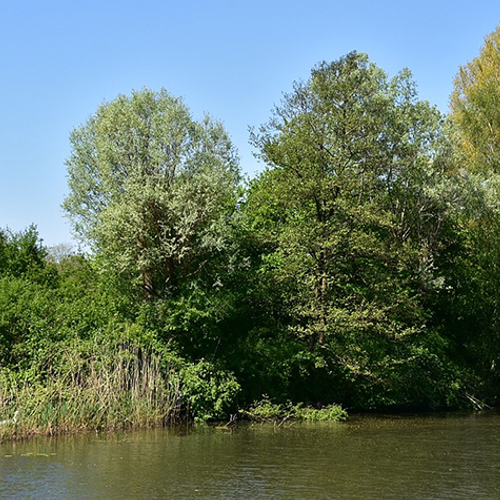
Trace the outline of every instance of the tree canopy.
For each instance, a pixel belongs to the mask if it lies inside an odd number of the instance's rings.
[[[269,168],[253,186],[249,196],[249,208],[270,244],[271,251],[264,260],[264,272],[270,272],[286,291],[284,306],[290,315],[289,328],[329,370],[344,372],[338,376],[356,379],[360,387],[368,380],[381,388],[382,398],[393,397],[382,388],[411,387],[418,382],[409,376],[429,353],[423,340],[429,332],[429,312],[424,308],[425,295],[434,293],[444,286],[444,278],[436,263],[439,254],[446,246],[446,231],[453,225],[452,216],[456,193],[451,170],[439,153],[443,122],[438,111],[425,102],[419,101],[409,71],[404,71],[391,80],[363,54],[352,53],[332,63],[322,63],[313,70],[309,81],[295,85],[294,89],[275,110],[270,121],[252,136]]]
[[[460,67],[454,83],[454,90],[451,97],[451,116],[457,127],[460,139],[460,146],[466,157],[468,169],[500,173],[500,25],[495,31],[487,36],[478,56],[464,66]]]
[[[239,178],[237,155],[222,125],[207,116],[200,122],[195,122],[183,102],[163,90],[156,92],[144,89],[102,105],[92,117],[71,134],[71,155],[67,162],[70,192],[64,203],[64,208],[69,216],[76,234],[101,255],[107,265],[123,275],[135,277],[150,298],[177,286],[179,275],[195,275],[201,271],[210,253],[218,250],[223,245],[225,212],[233,205]]]

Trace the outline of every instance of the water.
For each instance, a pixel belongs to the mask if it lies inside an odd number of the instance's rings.
[[[346,424],[296,424],[290,427],[275,428],[271,425],[239,425],[234,432],[205,427],[188,430],[159,430],[109,435],[90,434],[71,437],[43,438],[0,445],[0,499],[106,499],[316,499],[420,499],[500,499],[500,413],[485,412],[477,414],[417,416],[372,416],[354,417]]]

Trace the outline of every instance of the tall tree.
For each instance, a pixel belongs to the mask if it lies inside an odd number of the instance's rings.
[[[276,108],[270,121],[253,134],[253,141],[269,168],[250,191],[248,206],[260,231],[268,238],[270,250],[263,260],[263,273],[271,273],[282,288],[286,306],[290,316],[290,329],[316,358],[319,365],[326,362],[332,370],[342,370],[346,378],[358,380],[357,391],[367,379],[369,387],[401,387],[404,366],[407,373],[418,373],[411,363],[419,364],[416,346],[411,339],[424,339],[428,314],[423,305],[423,295],[442,287],[444,281],[433,262],[443,242],[443,232],[449,222],[447,210],[453,199],[453,190],[446,166],[436,155],[443,120],[437,110],[418,100],[409,72],[405,71],[391,80],[363,54],[351,53],[336,62],[320,64],[313,70],[309,81],[296,84],[292,93],[285,96],[282,105]],[[388,381],[397,372],[398,376]]]
[[[460,145],[468,163],[468,169],[473,168],[480,171],[488,170],[500,174],[500,25],[494,32],[488,35],[478,57],[460,68],[455,80],[454,90],[451,97],[451,117],[457,127],[460,139]]]
[[[75,233],[101,255],[104,263],[120,273],[137,281],[149,299],[176,288],[180,278],[200,274],[212,253],[223,246],[225,217],[233,205],[238,179],[237,155],[222,125],[207,116],[200,122],[194,121],[185,105],[163,89],[159,93],[145,89],[133,92],[130,97],[121,95],[110,103],[103,104],[85,124],[75,129],[71,135],[71,154],[67,162],[70,192],[63,205],[72,222]]]
[[[459,337],[460,343],[472,369],[484,383],[482,398],[486,398],[499,393],[498,375],[500,366],[499,351],[500,339],[499,335],[500,281],[500,241],[498,237],[500,226],[500,25],[496,30],[487,35],[478,56],[461,68],[456,77],[450,103],[450,115],[456,137],[455,150],[462,170],[474,186],[474,197],[470,200],[462,214],[462,236],[466,250],[453,271],[458,276],[454,301],[448,323]]]

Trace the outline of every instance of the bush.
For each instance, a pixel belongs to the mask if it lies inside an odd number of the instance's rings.
[[[284,404],[273,403],[268,396],[264,395],[262,400],[254,403],[246,410],[240,410],[241,414],[253,421],[262,422],[270,421],[276,423],[280,422],[280,424],[287,420],[291,419],[311,421],[341,421],[347,419],[347,412],[339,405],[333,404],[320,408],[314,408],[310,406],[304,406],[300,403],[294,405],[289,401]]]
[[[218,369],[211,363],[201,359],[199,362],[186,364],[180,371],[180,376],[181,398],[189,414],[194,418],[196,422],[204,422],[208,420],[220,420],[226,417],[231,407],[234,407],[236,397],[241,389],[239,384],[231,372]]]

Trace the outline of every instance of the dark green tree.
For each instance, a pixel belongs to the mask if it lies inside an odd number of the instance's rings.
[[[442,118],[436,109],[417,99],[414,85],[408,72],[404,71],[391,80],[363,54],[351,53],[335,62],[317,65],[307,82],[296,84],[292,93],[285,96],[282,105],[276,108],[270,121],[253,134],[253,142],[269,168],[254,185],[248,198],[248,208],[256,228],[268,242],[269,251],[262,258],[262,273],[270,275],[283,294],[283,304],[289,315],[288,329],[309,352],[318,373],[328,373],[361,394],[365,405],[416,404],[437,397],[433,394],[409,395],[427,377],[444,377],[444,361],[428,346],[435,340],[427,327],[429,313],[424,306],[425,296],[445,288],[445,281],[435,264],[437,256],[446,244],[445,234],[450,225],[456,191],[451,168],[437,155],[442,131]],[[420,364],[430,365],[435,373],[420,371]]]
[[[0,276],[8,275],[14,277],[29,276],[32,280],[36,275],[40,275],[46,267],[46,260],[47,252],[40,239],[36,227],[33,225],[24,231],[16,233],[6,229],[0,231]]]

